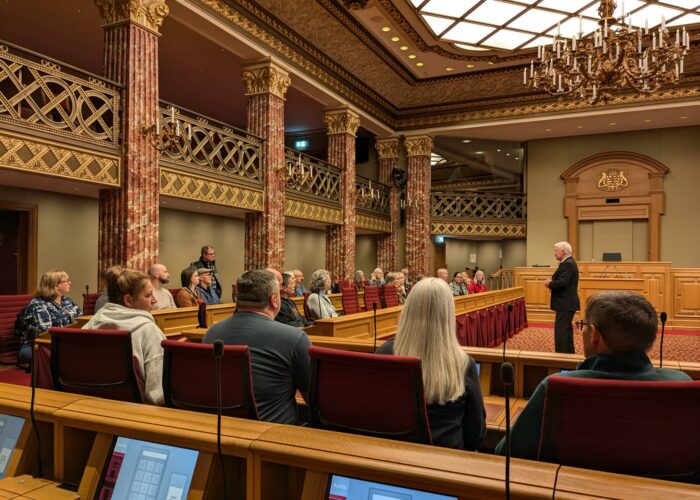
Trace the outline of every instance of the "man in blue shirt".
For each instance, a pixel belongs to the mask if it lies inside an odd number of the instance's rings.
[[[604,292],[590,298],[586,306],[585,319],[576,323],[583,332],[585,360],[573,371],[557,374],[557,376],[567,377],[624,380],[669,381],[685,381],[691,379],[685,372],[669,369],[655,369],[646,354],[651,348],[656,338],[658,319],[653,306],[642,296],[628,292]],[[511,456],[520,458],[537,459],[548,378],[545,378],[539,385],[511,429]],[[496,448],[496,454],[505,454],[505,437]]]
[[[293,272],[295,283],[294,292],[294,296],[299,297],[303,296],[308,290],[303,283],[304,277],[302,271],[298,269],[294,269]]]

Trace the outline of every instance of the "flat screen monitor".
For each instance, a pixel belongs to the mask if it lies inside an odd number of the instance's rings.
[[[457,500],[457,496],[449,496],[387,484],[369,481],[337,475],[331,475],[329,481],[326,498],[328,500],[446,500]]]
[[[4,414],[0,414],[0,479],[4,478],[12,455],[15,449],[25,422],[24,418]]]
[[[619,252],[606,252],[602,254],[602,261],[609,262],[618,262],[622,261],[622,254]]]
[[[103,473],[102,482],[95,497],[99,500],[183,500],[187,498],[199,451],[122,437],[117,437],[110,457]]]

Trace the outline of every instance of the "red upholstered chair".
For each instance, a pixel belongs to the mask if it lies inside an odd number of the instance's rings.
[[[83,307],[82,309],[83,315],[93,315],[95,312],[95,305],[97,300],[102,293],[83,293]]]
[[[338,284],[342,291],[342,288],[347,288],[352,286],[351,282],[348,280],[340,280],[339,279]]]
[[[543,421],[538,456],[539,460],[577,467],[681,481],[699,481],[700,474],[700,381],[684,382],[656,382],[589,379],[553,376],[548,379]]]
[[[309,398],[310,423],[313,427],[378,437],[428,444],[432,444],[424,396],[420,360],[416,357],[389,356],[337,350],[311,346],[309,353],[311,360],[311,380]]]
[[[161,345],[164,349],[163,388],[166,406],[209,413],[216,413],[216,368],[213,345],[205,344],[164,340]],[[222,415],[256,420],[259,418],[253,390],[250,354],[248,346],[224,346],[224,354],[221,360],[222,374]]]
[[[303,307],[305,319],[308,321],[313,321],[309,314],[309,310],[307,306],[308,298],[311,293],[310,291],[306,291],[303,295]]]
[[[361,311],[359,301],[357,289],[351,286],[341,288],[341,298],[343,309],[343,314],[345,315],[357,313]]]
[[[142,402],[133,363],[133,356],[130,332],[125,330],[92,330],[72,328],[50,328],[51,342],[51,370],[54,390],[124,401]]]
[[[20,345],[19,339],[14,336],[14,328],[15,322],[20,311],[27,306],[34,296],[29,294],[25,295],[0,295],[0,363],[16,364],[18,360],[17,356]]]
[[[391,307],[398,306],[399,304],[396,286],[392,284],[383,285],[383,290],[382,292],[384,296],[384,302],[386,308]]]
[[[381,309],[382,305],[380,295],[380,286],[372,285],[366,285],[364,289],[364,302],[366,311],[373,311],[373,303],[377,303],[377,309]]]
[[[174,298],[176,297],[178,293],[183,289],[181,288],[170,288],[169,290]]]

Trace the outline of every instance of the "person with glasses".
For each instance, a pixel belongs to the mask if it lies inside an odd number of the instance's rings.
[[[67,273],[63,270],[53,270],[47,272],[42,276],[34,298],[20,314],[25,331],[30,326],[36,327],[38,333],[46,332],[51,327],[64,327],[72,324],[82,313],[81,309],[72,298],[66,295],[70,292],[71,282]]]
[[[294,292],[293,296],[302,297],[304,293],[308,291],[304,284],[304,276],[302,271],[298,269],[293,269],[294,285]]]
[[[559,242],[554,245],[554,256],[560,263],[552,278],[545,280],[544,285],[551,291],[550,304],[551,309],[555,311],[554,337],[555,343],[555,352],[568,353],[574,353],[573,332],[572,323],[574,315],[581,308],[577,290],[579,275],[578,267],[572,256],[572,246],[567,242]]]
[[[580,363],[575,370],[555,374],[566,377],[621,380],[664,381],[675,381],[692,380],[687,374],[678,370],[654,368],[647,354],[656,340],[658,317],[653,307],[643,296],[632,293],[615,291],[601,293],[588,298],[584,319],[576,324],[582,332],[585,360]],[[529,401],[512,427],[510,438],[512,457],[537,459],[548,378],[545,378],[537,387]],[[505,454],[505,437],[496,448],[496,454]]]
[[[195,269],[205,268],[209,269],[212,281],[211,286],[218,297],[222,297],[222,288],[220,280],[218,279],[216,263],[215,256],[216,258],[216,251],[214,247],[210,245],[206,245],[201,248],[201,255],[199,260],[191,263],[190,266]]]

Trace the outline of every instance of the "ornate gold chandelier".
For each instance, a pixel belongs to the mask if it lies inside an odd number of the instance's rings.
[[[640,93],[649,94],[655,92],[665,85],[677,83],[684,70],[684,59],[690,47],[689,35],[685,29],[676,29],[675,36],[668,31],[664,18],[657,30],[649,30],[648,27],[635,29],[624,13],[624,1],[620,19],[613,16],[616,5],[615,0],[601,0],[598,11],[600,28],[584,38],[580,16],[579,33],[571,39],[561,37],[558,29],[551,46],[539,46],[537,60],[532,60],[529,68],[524,68],[523,83],[532,88],[545,90],[549,94],[562,97],[569,95],[592,103],[606,102],[611,98],[610,91],[631,87]]]

